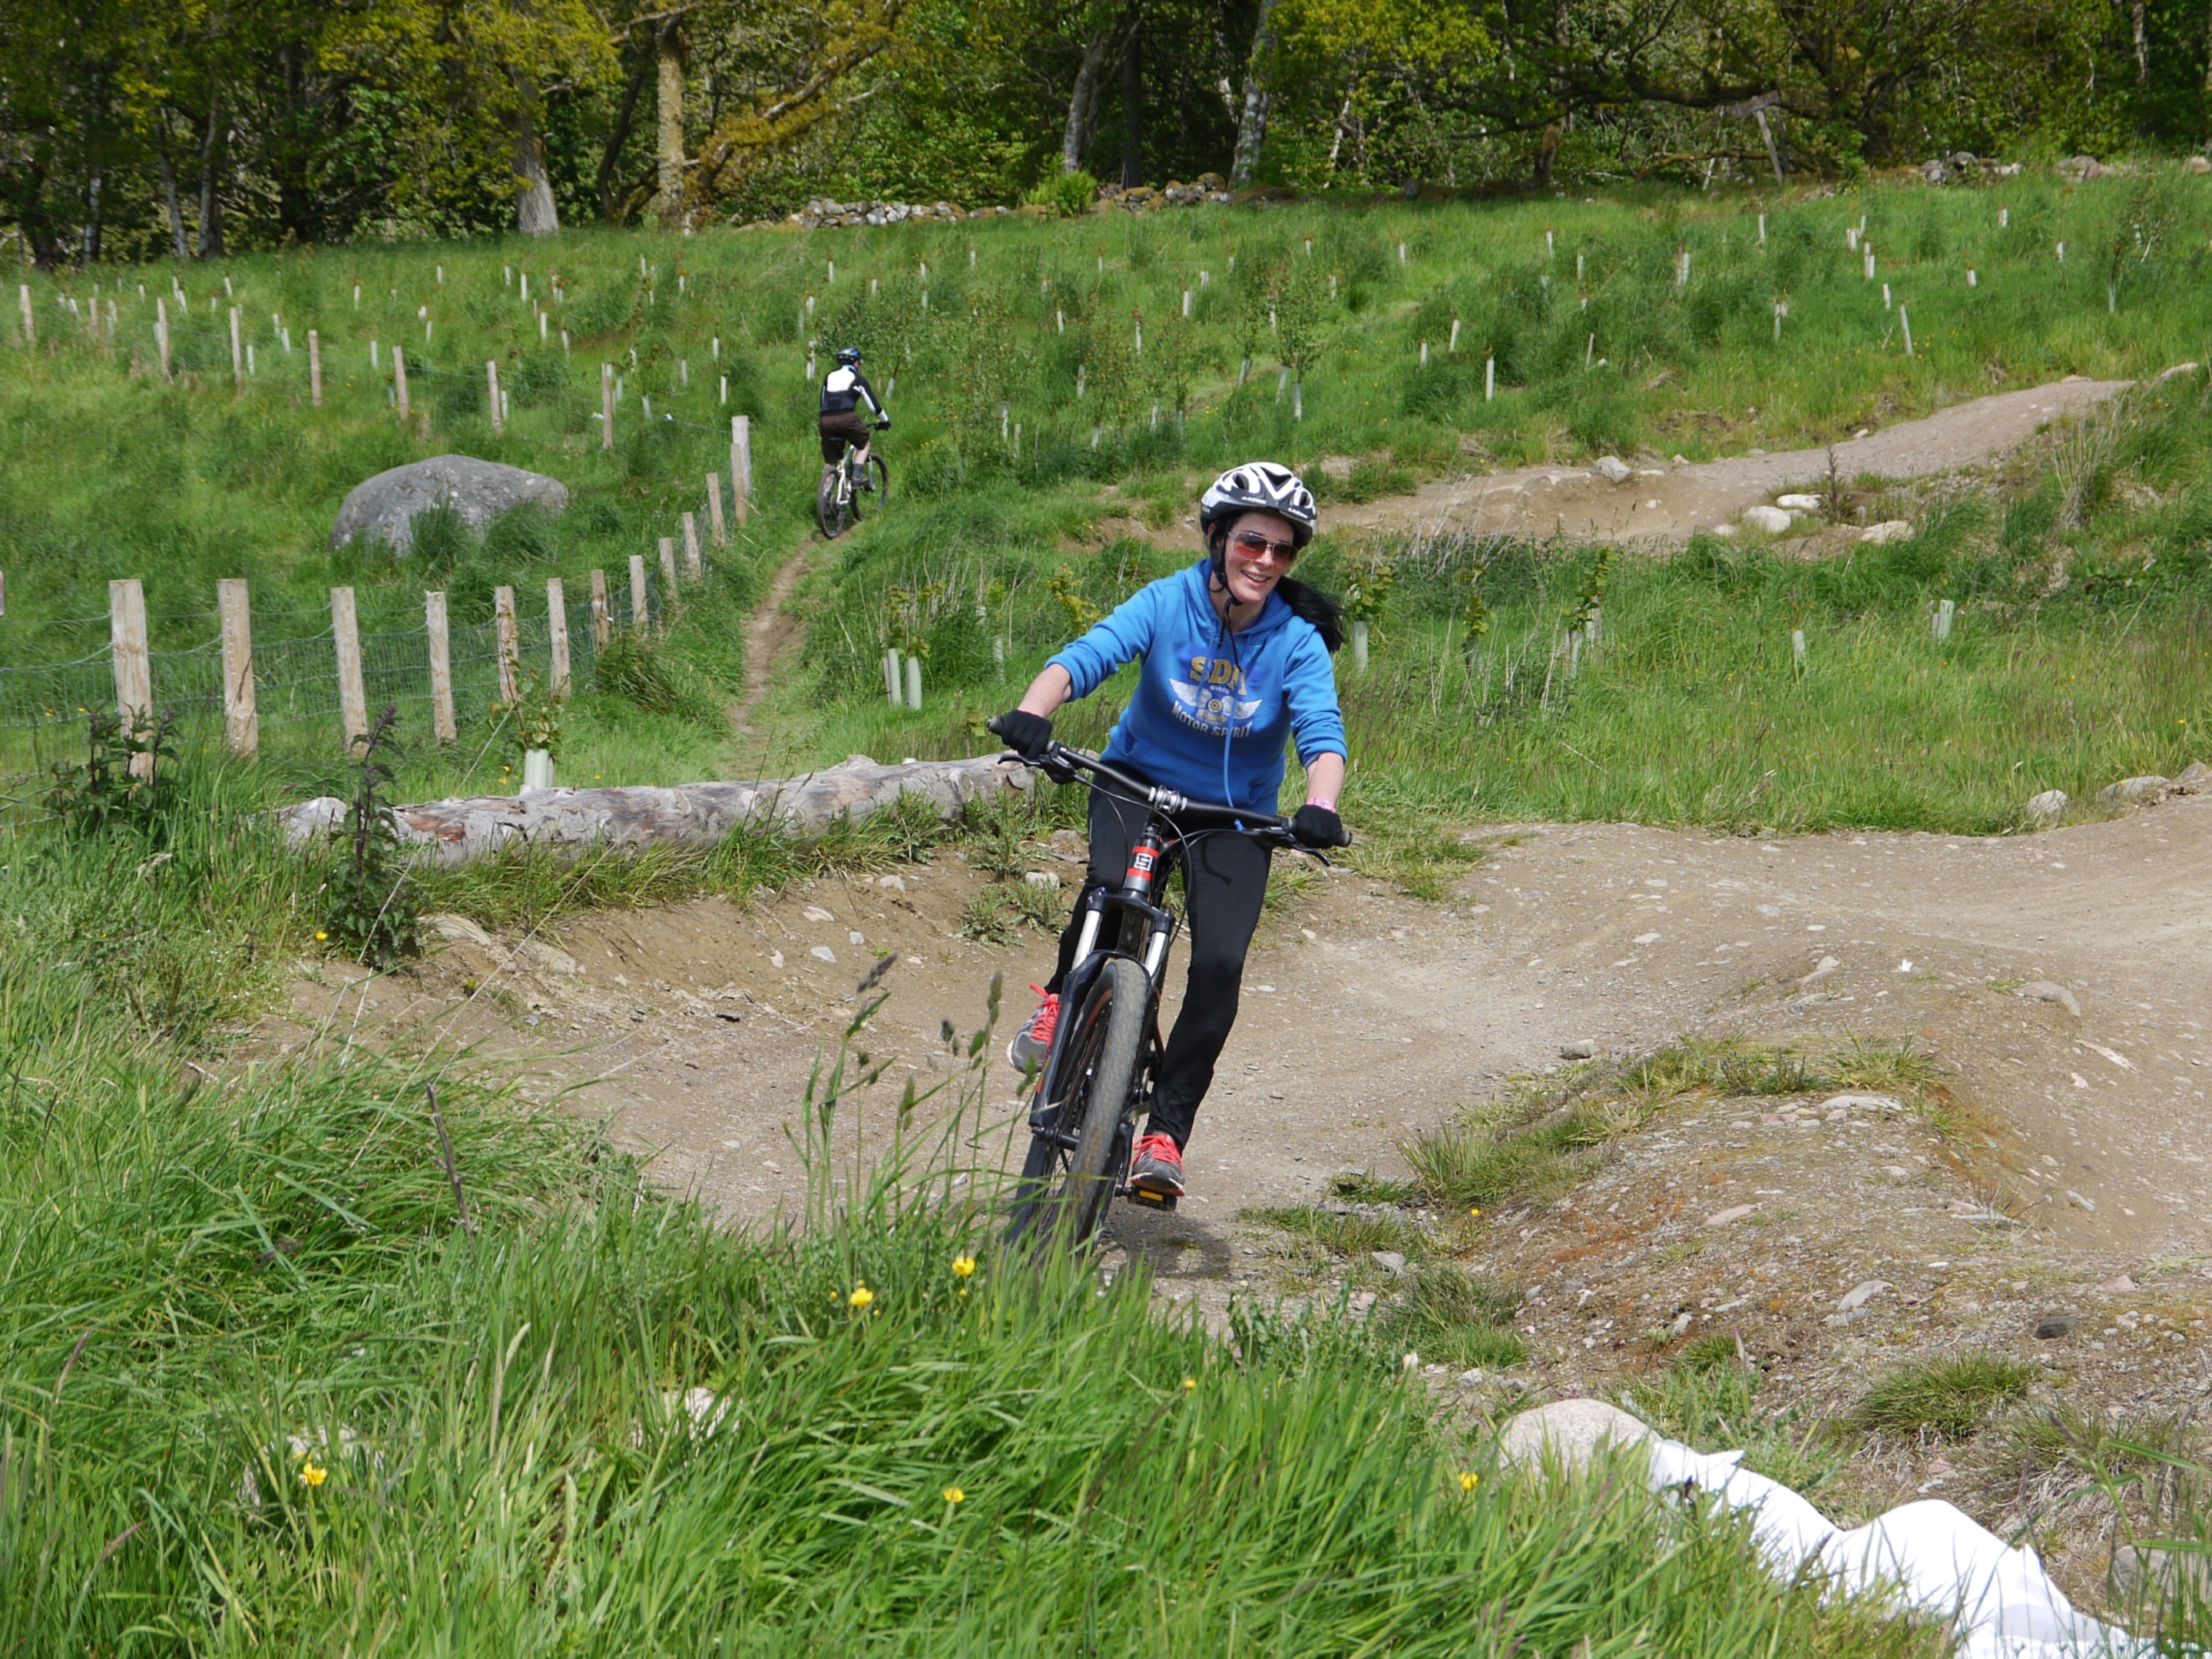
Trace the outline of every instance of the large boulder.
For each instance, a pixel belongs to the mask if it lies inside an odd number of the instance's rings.
[[[385,541],[398,555],[411,549],[413,518],[422,510],[442,504],[453,507],[474,534],[481,535],[491,522],[526,502],[556,514],[565,509],[569,496],[567,487],[556,479],[518,468],[460,455],[446,455],[391,469],[361,483],[349,494],[338,514],[329,543],[333,550],[358,538]]]

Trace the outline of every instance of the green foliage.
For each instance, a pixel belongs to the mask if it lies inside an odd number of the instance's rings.
[[[626,630],[615,635],[599,654],[593,666],[593,684],[599,691],[648,713],[673,713],[684,702],[660,649],[644,630]]]
[[[1798,1412],[1772,1413],[1756,1403],[1763,1376],[1736,1334],[1717,1330],[1686,1344],[1668,1369],[1647,1374],[1636,1386],[1632,1395],[1638,1413],[1669,1437],[1704,1451],[1743,1450],[1743,1465],[1811,1498],[1832,1483],[1845,1464],[1844,1452],[1828,1425],[1816,1419],[1802,1419]]]
[[[520,755],[534,750],[546,750],[557,761],[560,750],[564,701],[542,683],[534,669],[525,671],[518,679],[514,701],[494,704],[487,714],[487,724],[495,741],[504,738],[503,751]]]
[[[177,760],[174,714],[165,711],[126,730],[118,714],[97,711],[88,716],[88,755],[82,765],[62,762],[52,768],[53,782],[42,799],[69,836],[91,838],[115,831],[142,836],[151,836],[161,829],[171,792],[161,789],[163,772]]]
[[[1079,170],[1048,174],[1026,193],[1024,199],[1028,204],[1049,208],[1064,218],[1085,213],[1098,197],[1098,181],[1088,172]]]
[[[320,938],[334,951],[382,971],[416,951],[421,905],[399,846],[386,793],[395,777],[387,758],[397,711],[389,705],[376,716],[356,763],[354,787],[343,826],[334,834],[339,850],[325,881]]]
[[[1927,1432],[1946,1441],[1971,1438],[1993,1406],[2025,1394],[2037,1374],[2033,1366],[1983,1353],[1905,1366],[1878,1381],[1850,1413],[1850,1422],[1858,1428],[1907,1436]]]

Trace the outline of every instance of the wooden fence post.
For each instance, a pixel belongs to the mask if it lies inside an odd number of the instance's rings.
[[[611,453],[614,447],[614,411],[613,369],[611,362],[602,362],[602,448]]]
[[[642,633],[647,626],[647,611],[645,561],[642,556],[632,555],[629,559],[629,580],[631,610],[630,623],[633,632]]]
[[[719,472],[709,471],[706,478],[709,505],[711,530],[715,545],[719,548],[726,547],[727,540],[723,504]]]
[[[686,563],[686,571],[690,580],[696,581],[702,578],[703,571],[701,550],[694,513],[685,512],[681,516]]]
[[[319,409],[323,405],[323,386],[319,348],[319,330],[310,329],[307,337],[310,362],[311,395],[312,407]]]
[[[495,359],[486,361],[490,423],[493,436],[496,439],[503,437],[503,426],[501,415],[497,365]]]
[[[672,624],[676,607],[677,580],[673,537],[659,538],[659,562],[663,598],[660,622],[664,631]]]
[[[351,586],[337,586],[330,590],[339,693],[342,733],[349,750],[366,741],[368,732],[366,692],[355,592]]]
[[[34,312],[29,284],[19,284],[19,293],[24,345],[27,348],[36,344]]]
[[[749,416],[738,416],[732,418],[731,470],[736,522],[741,529],[747,522],[752,480]]]
[[[170,333],[165,298],[157,295],[155,333],[161,371],[165,382],[172,380]]]
[[[110,582],[112,665],[121,732],[126,735],[137,734],[151,727],[153,699],[146,614],[142,584],[135,578]],[[152,771],[153,756],[135,756],[131,769],[134,775],[146,776]]]
[[[513,587],[496,586],[494,591],[495,638],[501,702],[511,704],[518,701],[519,634]]]
[[[446,592],[442,591],[424,592],[434,738],[441,743],[453,743],[458,736],[450,663],[450,643]]]
[[[563,581],[557,577],[548,579],[546,590],[551,685],[551,696],[557,699],[566,699],[571,692],[570,646]]]
[[[223,701],[227,740],[234,755],[251,758],[258,753],[258,732],[255,678],[252,645],[248,584],[244,579],[221,579],[217,583],[223,671]]]
[[[590,594],[591,623],[595,650],[605,651],[611,642],[611,627],[607,583],[604,569],[595,568],[591,573]]]
[[[394,375],[395,398],[398,416],[403,422],[410,417],[410,405],[407,380],[403,349],[395,340],[392,353]]]
[[[234,306],[229,308],[228,319],[233,362],[234,387],[242,392],[244,374],[240,313],[239,307]]]

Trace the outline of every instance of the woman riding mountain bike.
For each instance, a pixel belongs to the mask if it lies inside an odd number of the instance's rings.
[[[1315,498],[1294,472],[1274,463],[1254,462],[1225,471],[1202,495],[1200,520],[1207,556],[1183,573],[1151,583],[1048,661],[1016,708],[991,724],[1028,760],[1042,759],[1052,742],[1052,715],[1065,702],[1087,696],[1127,662],[1142,661],[1141,679],[1102,757],[1145,783],[1272,816],[1285,770],[1285,743],[1294,744],[1307,777],[1305,801],[1291,819],[1291,836],[1307,848],[1348,845],[1337,809],[1347,758],[1330,656],[1342,641],[1336,607],[1326,596],[1286,574],[1317,527]],[[1182,1155],[1237,1012],[1244,962],[1261,912],[1272,854],[1263,841],[1230,826],[1191,837],[1182,860],[1191,952],[1186,997],[1163,1056],[1151,1115],[1127,1172],[1127,1186],[1177,1200],[1186,1193]],[[1017,1068],[1039,1063],[1050,1048],[1089,895],[1120,887],[1148,813],[1142,804],[1094,787],[1089,807],[1090,854],[1085,888],[1061,937],[1056,970],[1008,1054]]]

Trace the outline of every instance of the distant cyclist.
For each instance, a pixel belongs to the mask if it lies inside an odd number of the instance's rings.
[[[834,368],[823,380],[818,424],[823,461],[833,467],[844,459],[848,445],[858,451],[857,465],[866,467],[875,424],[888,426],[891,418],[860,370],[862,354],[857,348],[848,346],[836,350]]]
[[[1253,462],[1225,471],[1203,495],[1199,515],[1206,556],[1182,572],[1153,581],[1051,659],[997,728],[1024,757],[1042,758],[1053,738],[1051,717],[1066,702],[1091,694],[1127,662],[1141,662],[1141,677],[1113,731],[1103,757],[1154,785],[1273,816],[1291,747],[1305,769],[1305,799],[1292,818],[1292,835],[1310,848],[1347,844],[1337,807],[1346,773],[1346,748],[1330,658],[1342,637],[1334,602],[1287,574],[1318,525],[1315,498],[1292,471],[1271,462]],[[1247,835],[1221,830],[1192,836],[1182,867],[1191,946],[1187,995],[1167,1042],[1146,1131],[1133,1147],[1130,1184],[1167,1196],[1183,1196],[1182,1151],[1238,1010],[1242,975],[1267,888],[1270,849]],[[1094,785],[1089,807],[1090,855],[1085,889],[1120,886],[1147,810]],[[1045,1057],[1059,1021],[1060,994],[1080,939],[1081,896],[1038,1006],[1008,1048],[1011,1063],[1024,1067]]]

